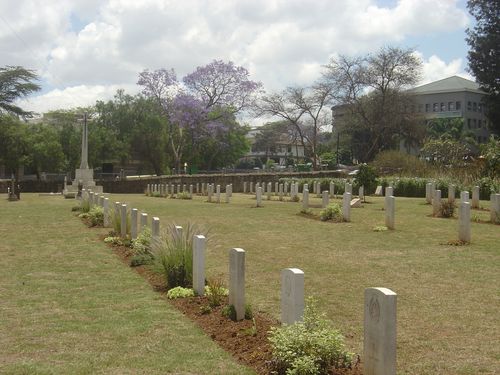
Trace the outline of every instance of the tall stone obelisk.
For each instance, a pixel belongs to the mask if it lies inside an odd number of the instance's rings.
[[[93,169],[89,168],[88,161],[88,134],[87,115],[85,112],[84,116],[84,120],[82,132],[82,142],[81,161],[80,168],[75,170],[75,179],[72,186],[77,187],[80,183],[85,189],[92,190],[97,193],[102,193],[102,186],[97,186],[93,178]]]

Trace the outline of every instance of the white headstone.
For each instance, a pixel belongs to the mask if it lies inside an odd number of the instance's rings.
[[[470,220],[471,216],[470,211],[471,213],[471,203],[467,202],[460,203],[459,218],[459,241],[467,243],[471,242],[471,224]]]
[[[382,196],[383,187],[380,185],[376,187],[375,195],[378,196]]]
[[[472,196],[472,208],[479,208],[479,186],[475,186],[473,187]]]
[[[261,187],[257,187],[256,196],[256,205],[257,207],[261,207],[262,205],[262,189]]]
[[[103,209],[104,223],[104,227],[108,227],[110,226],[110,222],[109,205],[109,198],[104,198]]]
[[[281,322],[288,325],[302,320],[303,316],[305,303],[304,300],[304,273],[302,270],[295,268],[282,269],[281,276]]]
[[[441,190],[435,190],[434,193],[433,202],[432,200],[433,210],[433,216],[437,217],[440,213],[441,201]]]
[[[347,192],[346,191],[343,195],[343,201],[342,210],[343,220],[349,222],[350,220],[350,213],[351,205],[350,207],[351,199],[351,193]]]
[[[329,185],[329,189],[330,197],[333,198],[335,193],[335,185],[333,181],[330,181]]]
[[[304,210],[307,210],[309,206],[309,191],[308,189],[304,189],[303,191],[302,202],[302,206]]]
[[[432,193],[431,191],[432,185],[429,181],[429,183],[426,183],[425,189],[426,187],[425,195],[426,201],[429,205],[432,201]]]
[[[193,239],[193,288],[196,294],[200,296],[204,296],[205,280],[205,258],[206,240],[205,236],[201,235],[195,235]]]
[[[160,242],[160,220],[157,216],[152,218],[151,229],[151,245],[152,249],[156,249],[159,246]]]
[[[364,362],[363,375],[396,375],[396,326],[397,296],[394,292],[386,288],[365,288],[364,305]]]
[[[358,196],[360,200],[364,201],[365,199],[364,191],[364,187],[363,185],[359,187]]]
[[[217,185],[216,188],[216,202],[219,203],[221,202],[220,197],[221,192],[220,185]]]
[[[490,206],[491,204],[490,211],[490,221],[495,224],[500,224],[500,194],[491,194],[490,197]]]
[[[243,183],[243,193],[246,194],[247,190],[247,183],[245,180]]]
[[[234,306],[236,313],[236,320],[240,320],[244,319],[245,313],[245,251],[240,248],[234,248],[230,250],[229,259],[229,304]]]
[[[127,206],[126,204],[122,204],[121,206],[120,215],[120,219],[121,237],[124,238],[125,238],[127,234]]]
[[[385,190],[385,197],[394,196],[394,188],[391,186],[387,186]]]
[[[270,181],[267,185],[267,199],[270,200],[271,200],[271,196],[272,192],[271,193],[272,188],[272,184]]]
[[[328,206],[329,202],[329,192],[325,190],[325,191],[322,192],[322,207],[324,208]]]
[[[140,231],[142,232],[143,229],[147,227],[148,223],[147,225],[148,214],[146,213],[141,213],[140,218]]]
[[[388,229],[395,229],[395,197],[393,196],[387,196],[389,197],[385,197],[385,224]]]
[[[138,211],[136,208],[132,208],[131,213],[131,230],[130,228],[131,235],[131,239],[133,240],[137,238],[138,218]]]
[[[448,189],[448,202],[453,203],[455,200],[455,185],[451,184],[449,184]]]

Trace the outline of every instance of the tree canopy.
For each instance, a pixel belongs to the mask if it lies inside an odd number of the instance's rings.
[[[468,55],[469,69],[481,86],[490,95],[486,98],[485,105],[487,110],[486,114],[491,123],[490,127],[493,132],[500,135],[500,20],[500,2],[497,0],[468,0],[467,7],[471,14],[476,20],[475,26],[471,29],[467,29],[467,42],[470,48]]]
[[[32,70],[26,69],[20,66],[7,66],[0,69],[0,114],[4,113],[25,117],[30,117],[33,113],[24,110],[15,104],[15,101],[25,97],[36,91],[40,90],[40,86],[34,82],[38,79],[36,73]]]

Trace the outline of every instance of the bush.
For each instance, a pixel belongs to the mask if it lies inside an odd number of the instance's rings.
[[[151,246],[151,239],[152,235],[150,227],[144,227],[142,231],[138,235],[136,239],[132,240],[132,253],[135,255],[149,255],[152,259]]]
[[[81,210],[83,213],[87,213],[89,212],[91,207],[90,204],[89,200],[85,199],[82,199],[81,204]]]
[[[336,330],[330,327],[323,314],[317,313],[317,304],[314,299],[308,298],[304,313],[303,322],[298,322],[294,324],[271,328],[269,339],[271,343],[273,359],[272,363],[275,371],[279,374],[326,374],[332,368],[346,368],[351,366],[353,354],[348,352],[345,348],[343,336]]]
[[[153,256],[149,254],[137,254],[132,256],[130,266],[133,267],[137,267],[139,266],[152,264],[154,260]]]
[[[193,289],[188,288],[184,288],[179,286],[169,290],[167,293],[167,298],[170,299],[184,298],[189,297],[193,297],[194,293]]]
[[[169,288],[173,288],[178,286],[187,287],[192,287],[192,239],[195,234],[201,234],[202,232],[197,226],[189,224],[183,229],[182,235],[177,235],[174,223],[168,227],[166,232],[162,237],[159,245],[154,253],[155,262],[157,266],[165,276]]]
[[[374,193],[377,185],[377,181],[376,180],[377,176],[374,168],[371,167],[365,164],[359,166],[359,170],[355,178],[355,183],[359,186],[364,186],[365,191],[367,195]]]
[[[236,311],[234,305],[226,305],[222,310],[222,315],[225,317],[234,321],[236,321],[237,317]]]
[[[93,227],[98,226],[104,226],[104,211],[102,207],[98,206],[93,206],[88,213],[88,222],[89,226]]]
[[[444,218],[448,218],[453,217],[455,206],[454,202],[450,202],[447,200],[443,200],[441,203],[439,210],[439,216]]]
[[[222,277],[218,276],[214,277],[208,279],[207,284],[205,287],[205,294],[211,307],[216,307],[221,305],[224,298],[226,296],[229,294],[229,290],[225,286]]]
[[[343,220],[342,211],[340,205],[337,203],[332,203],[320,211],[320,220],[323,221],[327,221],[331,220],[337,222],[342,222]]]
[[[184,192],[178,193],[176,197],[177,199],[181,199],[186,200],[192,199],[189,193],[189,192],[184,191],[186,192]]]

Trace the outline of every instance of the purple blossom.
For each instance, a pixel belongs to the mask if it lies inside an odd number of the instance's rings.
[[[184,77],[183,81],[187,88],[203,102],[206,108],[217,107],[229,107],[233,113],[235,113],[246,108],[251,102],[255,94],[261,89],[262,85],[260,82],[254,82],[249,79],[249,72],[243,67],[237,66],[232,62],[225,63],[221,60],[215,60],[210,63],[201,67],[197,67],[195,71]]]

